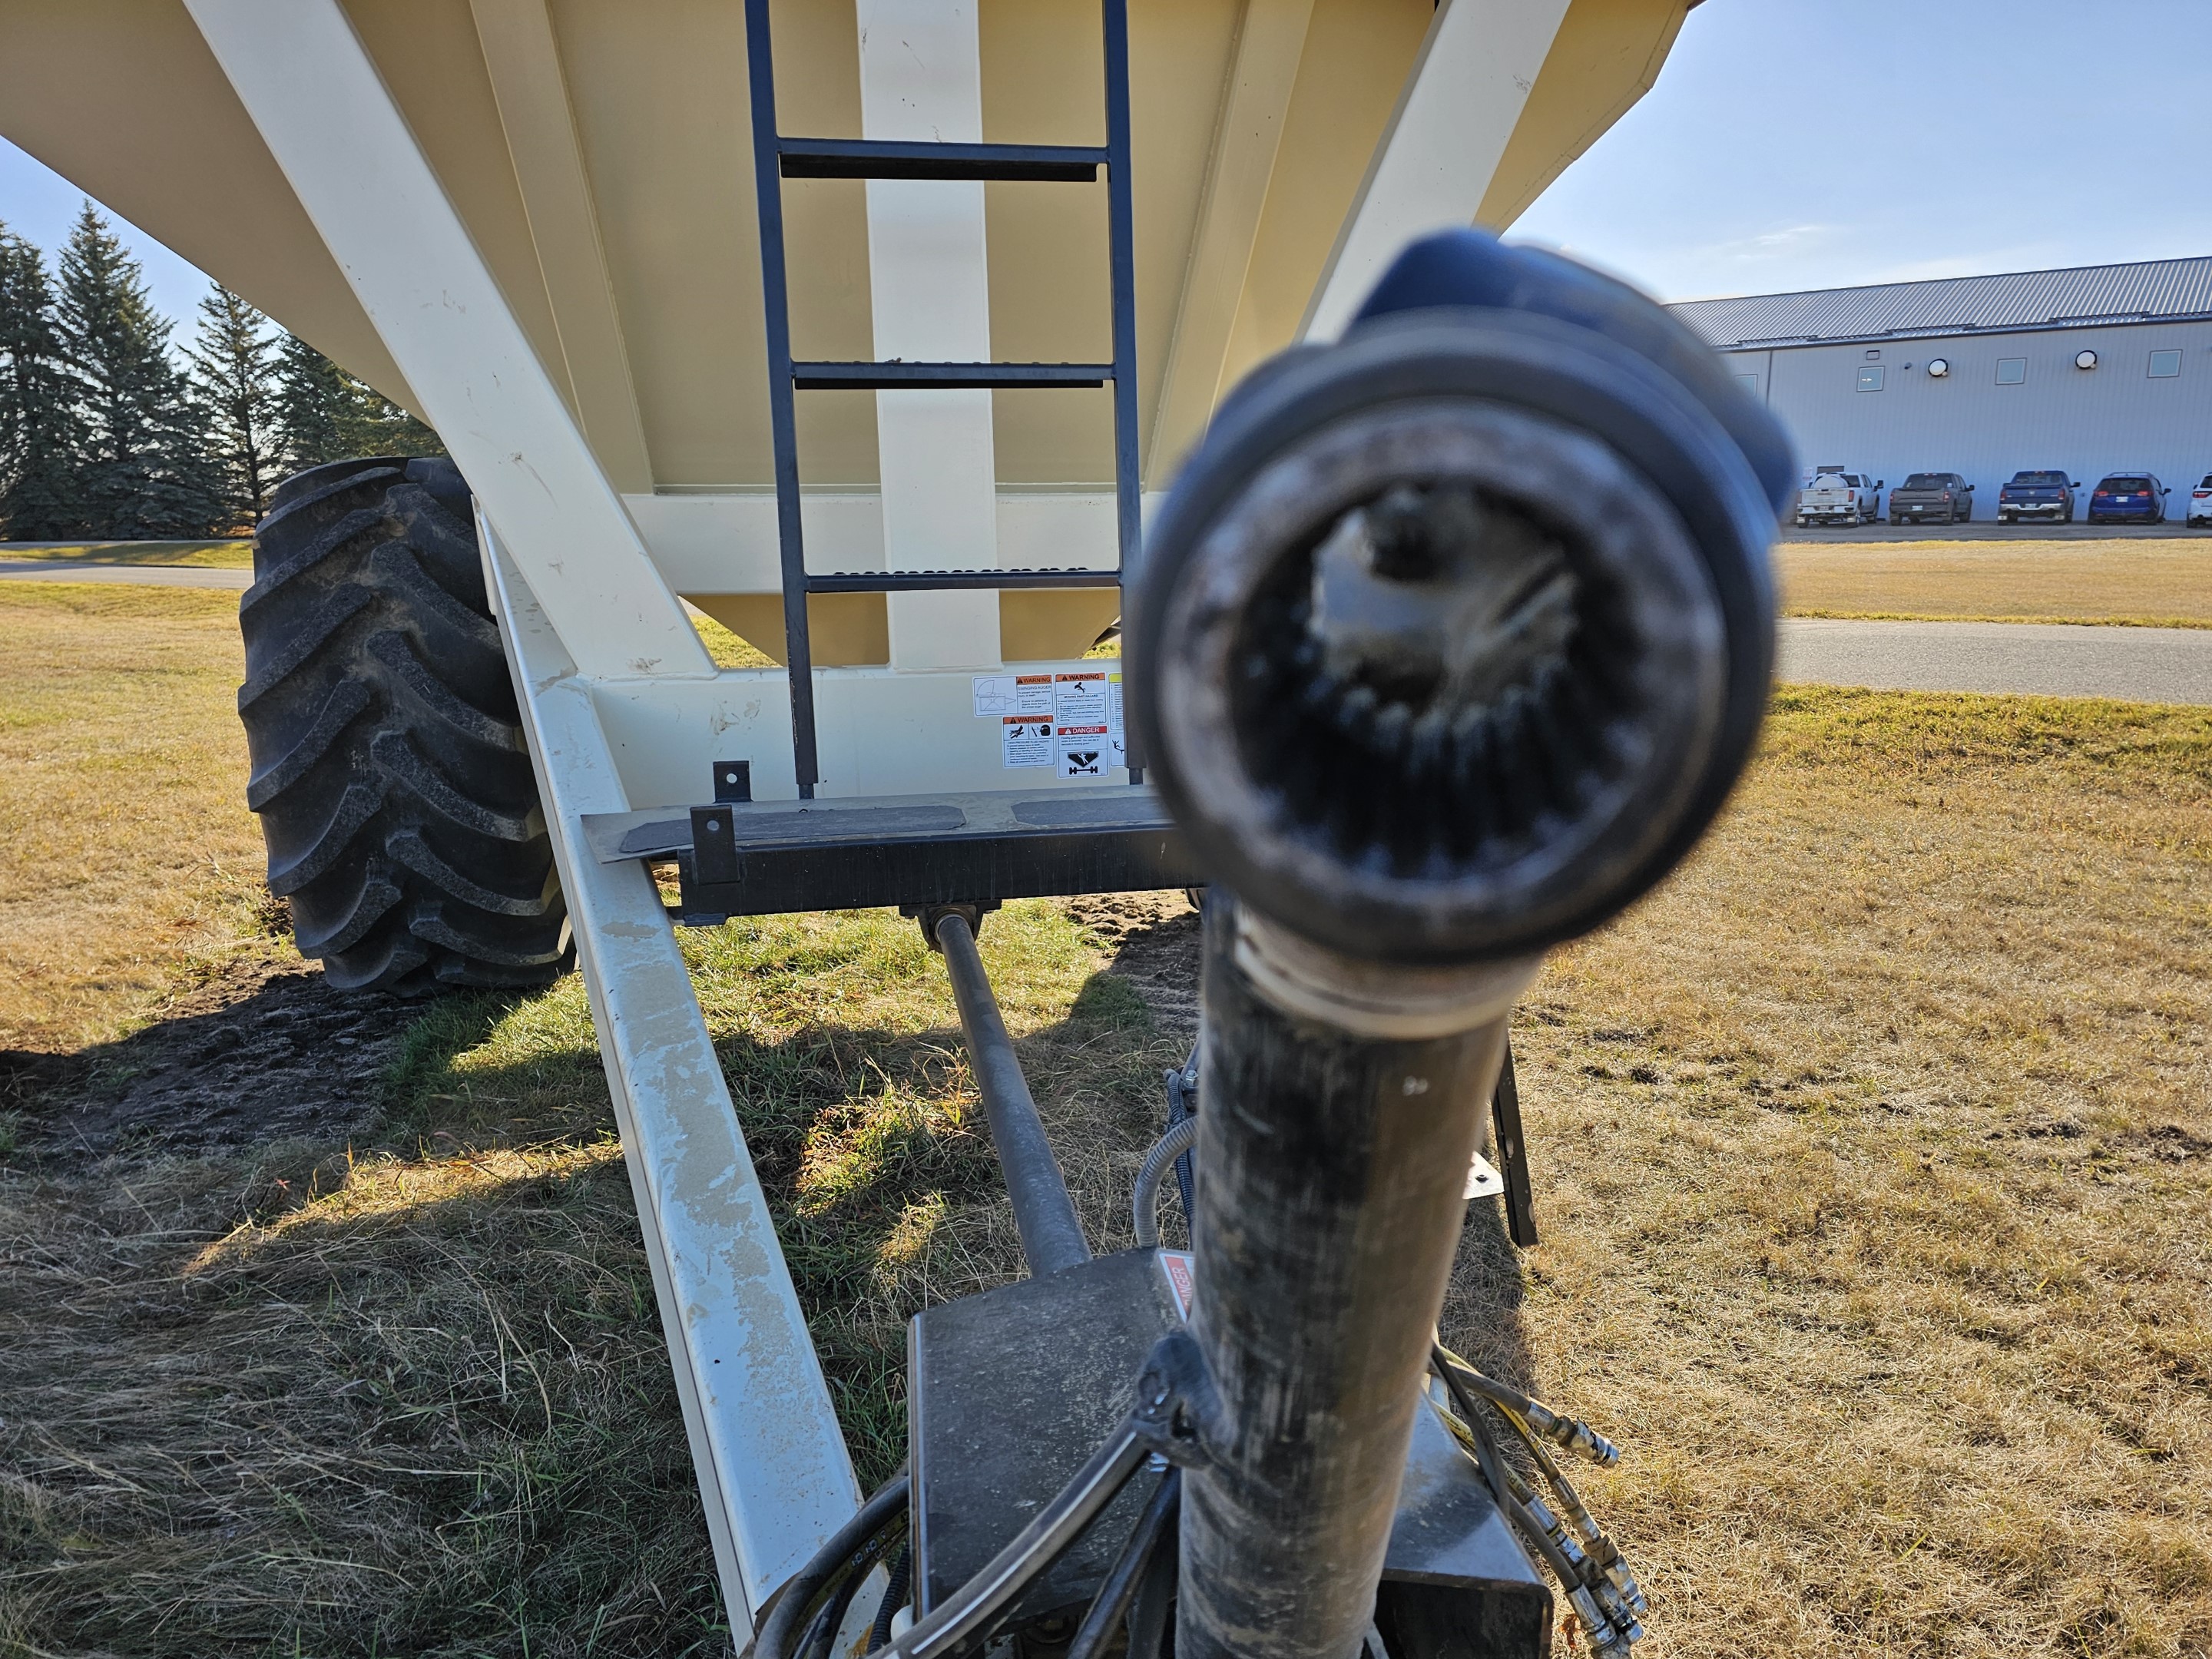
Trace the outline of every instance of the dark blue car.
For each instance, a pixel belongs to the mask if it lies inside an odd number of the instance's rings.
[[[2087,516],[2090,523],[2143,522],[2156,523],[2163,522],[2166,490],[2153,475],[2142,473],[2110,475],[2101,479],[2091,495]]]

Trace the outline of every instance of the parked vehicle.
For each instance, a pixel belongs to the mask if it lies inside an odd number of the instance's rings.
[[[1883,481],[1871,479],[1863,473],[1824,467],[1818,470],[1811,483],[1800,491],[1794,522],[1800,528],[1814,523],[1832,523],[1855,526],[1876,522],[1881,515],[1881,491],[1886,487]]]
[[[2063,471],[2021,471],[1999,489],[1996,514],[2000,523],[2011,523],[2023,518],[2048,518],[2069,524],[2075,518],[2073,491],[2081,486]]]
[[[2189,527],[2212,526],[2212,474],[2207,474],[2193,491],[2185,513],[2185,525]]]
[[[1893,525],[1936,520],[1949,523],[1972,520],[1974,487],[1956,472],[1914,472],[1889,496],[1887,520]]]
[[[2100,480],[2090,496],[2087,516],[2089,522],[2162,522],[2165,516],[2165,498],[2169,492],[2154,476],[2144,473],[2112,474]]]

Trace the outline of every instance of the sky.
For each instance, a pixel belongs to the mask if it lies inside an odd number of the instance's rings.
[[[1558,180],[1513,228],[1513,235],[1562,248],[1673,300],[2212,253],[2212,98],[2197,77],[2212,58],[2212,0],[1708,0],[1691,13],[1654,89]],[[59,246],[81,206],[82,192],[0,139],[0,222],[51,252]],[[157,307],[189,329],[207,279],[151,239],[118,222],[116,228],[142,261]]]
[[[2200,73],[2212,59],[2212,3],[2202,0],[1708,0],[1690,13],[1654,89],[1559,178],[1510,233],[1598,263],[1668,301],[2212,253],[2212,101]]]

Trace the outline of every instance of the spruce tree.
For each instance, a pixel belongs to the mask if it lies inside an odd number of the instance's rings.
[[[287,332],[277,344],[274,421],[284,470],[293,471],[354,456],[348,444],[348,415],[353,399],[343,369],[304,341]]]
[[[209,439],[207,414],[167,349],[172,324],[154,311],[139,268],[88,201],[61,257],[57,313],[61,343],[76,384],[85,425],[84,456],[79,476],[91,534],[107,539],[196,538],[229,527]]]
[[[434,432],[297,337],[287,334],[277,346],[276,423],[286,466],[295,471],[331,461],[374,455],[438,456],[445,453]]]
[[[53,295],[42,257],[37,247],[0,225],[0,538],[25,541],[69,539],[84,534],[86,525],[78,501],[77,471],[82,434],[55,327]]]
[[[259,523],[283,468],[277,453],[276,341],[269,336],[266,317],[236,295],[219,285],[201,302],[198,343],[188,353],[201,398],[211,414],[215,449],[226,506],[234,523]]]

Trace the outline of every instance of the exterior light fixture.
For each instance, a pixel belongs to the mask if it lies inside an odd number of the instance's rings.
[[[2093,349],[2085,349],[2076,354],[2074,362],[2076,368],[2081,370],[2093,370],[2098,366],[2098,354]]]
[[[1926,372],[1930,377],[1941,378],[1948,375],[1951,370],[1948,359],[1940,356],[1930,359],[1926,367]]]

